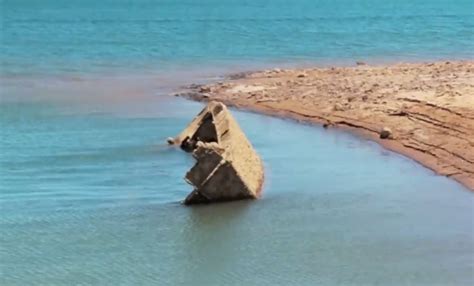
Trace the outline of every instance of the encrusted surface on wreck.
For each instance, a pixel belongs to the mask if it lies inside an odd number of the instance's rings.
[[[206,106],[179,136],[172,141],[184,150],[192,153],[197,162],[186,174],[185,180],[194,186],[194,190],[184,200],[185,204],[207,203],[211,202],[236,200],[252,198],[258,198],[261,190],[264,174],[262,162],[243,132],[224,104],[217,102],[210,102]]]

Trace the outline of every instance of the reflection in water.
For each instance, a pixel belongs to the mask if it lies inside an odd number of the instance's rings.
[[[179,238],[181,241],[185,255],[183,258],[183,270],[181,278],[185,284],[191,284],[196,283],[204,285],[209,285],[209,283],[216,283],[213,277],[204,273],[221,273],[225,276],[230,274],[234,271],[235,263],[240,257],[247,238],[243,236],[242,225],[239,221],[253,220],[248,214],[248,209],[251,203],[248,201],[241,201],[237,202],[225,203],[215,205],[201,206],[197,206],[189,208],[189,215],[186,222],[183,226],[182,234]],[[203,273],[203,275],[196,276],[196,273]]]

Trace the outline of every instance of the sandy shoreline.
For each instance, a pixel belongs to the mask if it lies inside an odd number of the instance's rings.
[[[388,149],[409,157],[440,174],[453,178],[474,191],[474,61],[451,61],[449,62],[417,63],[404,63],[381,66],[370,66],[360,63],[354,67],[313,68],[309,69],[275,69],[235,75],[224,81],[205,85],[193,85],[177,95],[200,101],[219,100],[231,106],[266,114],[321,124],[328,128],[338,127],[362,135],[379,143]],[[391,132],[390,139],[380,139],[380,133],[383,128],[388,128]]]

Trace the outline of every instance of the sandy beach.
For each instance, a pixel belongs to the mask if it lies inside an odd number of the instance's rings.
[[[325,128],[342,128],[367,137],[381,144],[388,149],[409,157],[440,174],[452,178],[474,191],[474,61],[446,61],[429,63],[403,63],[381,66],[370,66],[360,62],[352,67],[342,67],[299,69],[274,69],[234,75],[223,81],[205,85],[193,85],[175,95],[201,101],[218,100],[235,107],[262,113],[320,124]]]

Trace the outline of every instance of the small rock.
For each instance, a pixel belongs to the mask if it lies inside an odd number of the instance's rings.
[[[383,139],[388,139],[392,138],[392,133],[391,129],[387,127],[383,127],[380,133],[380,138]]]
[[[339,103],[336,103],[333,108],[334,111],[343,111],[345,110],[343,106]]]
[[[168,137],[166,140],[169,145],[174,145],[175,143],[175,139],[171,137]]]
[[[206,86],[202,86],[201,88],[200,86],[200,92],[204,93],[208,93],[211,92],[211,88]]]
[[[357,66],[368,65],[366,63],[361,61],[357,61],[356,64]]]
[[[332,123],[328,121],[329,122],[325,122],[323,125],[323,128],[326,129],[334,125]]]
[[[306,74],[302,73],[301,73],[296,76],[299,78],[303,78],[307,76]]]

